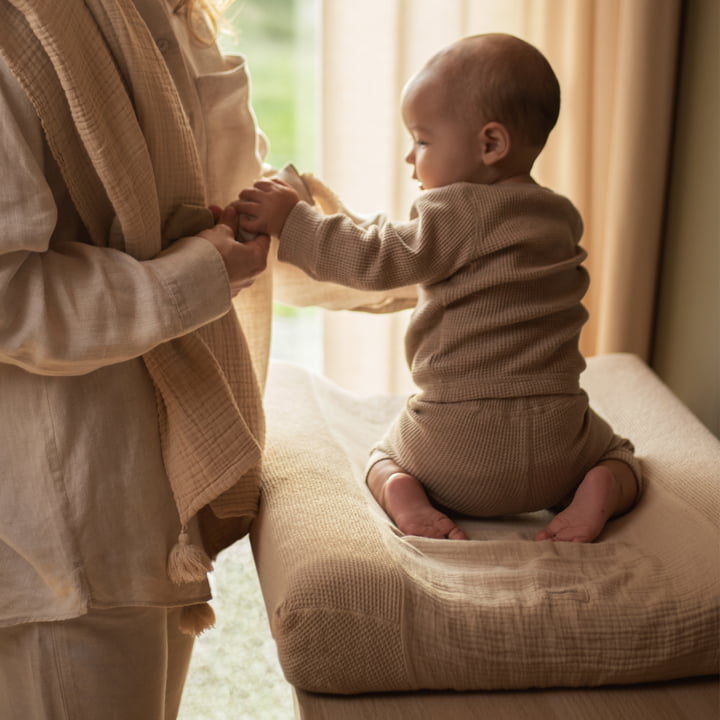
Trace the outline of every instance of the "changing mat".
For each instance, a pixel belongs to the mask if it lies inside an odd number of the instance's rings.
[[[591,358],[581,380],[595,410],[635,443],[646,480],[646,491],[634,511],[609,523],[599,541],[589,544],[534,542],[532,537],[550,518],[547,512],[489,520],[457,519],[471,541],[434,540],[401,535],[375,502],[362,480],[368,450],[406,400],[399,396],[358,397],[293,365],[273,366],[266,396],[268,439],[261,510],[250,536],[279,660],[288,681],[298,688],[321,693],[352,693],[430,689],[482,690],[634,683],[717,673],[720,667],[720,536],[718,526],[720,444],[636,356],[620,354]]]

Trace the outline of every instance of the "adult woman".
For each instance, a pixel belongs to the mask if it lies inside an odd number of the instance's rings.
[[[173,718],[176,714],[193,639],[178,628],[181,621],[191,632],[208,623],[201,610],[209,595],[201,544],[213,554],[245,532],[257,501],[257,468],[264,438],[259,388],[252,364],[262,371],[267,349],[257,342],[253,359],[231,306],[231,295],[250,285],[264,268],[269,239],[235,243],[235,219],[226,213],[215,227],[205,205],[222,205],[260,174],[264,144],[249,106],[248,81],[242,58],[223,58],[207,37],[203,2],[154,0],[1,0],[0,5],[0,168],[4,179],[0,197],[0,295],[0,468],[0,687],[4,718]],[[261,280],[254,291],[253,331],[267,322],[269,298]]]

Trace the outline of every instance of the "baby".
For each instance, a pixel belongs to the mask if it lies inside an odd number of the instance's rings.
[[[407,159],[422,190],[407,221],[360,227],[343,214],[325,216],[299,199],[293,188],[278,180],[264,180],[242,191],[235,206],[245,230],[279,236],[279,259],[295,264],[314,278],[373,291],[417,283],[419,298],[405,337],[406,352],[417,391],[372,452],[366,479],[372,494],[403,533],[435,538],[466,538],[449,514],[489,517],[550,508],[559,511],[535,539],[590,542],[599,536],[608,520],[631,509],[641,491],[641,475],[631,442],[618,436],[590,407],[578,378],[585,365],[577,344],[587,314],[581,302],[589,283],[580,242],[582,219],[569,200],[535,183],[529,173],[559,115],[559,81],[539,50],[512,35],[492,34],[466,37],[437,53],[404,87],[401,114],[413,141]]]

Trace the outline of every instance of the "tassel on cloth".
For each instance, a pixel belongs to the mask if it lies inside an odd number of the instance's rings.
[[[182,584],[205,581],[207,575],[213,568],[212,562],[203,549],[190,543],[189,535],[186,527],[182,527],[178,542],[171,550],[168,559],[167,568],[168,576],[174,584]]]
[[[200,547],[190,543],[187,527],[183,526],[179,535],[177,544],[171,549],[168,559],[167,568],[168,575],[172,582],[176,584],[199,582],[206,580],[208,574],[213,568],[212,562],[204,550]],[[196,637],[215,625],[215,614],[211,606],[207,603],[200,603],[182,607],[179,624],[181,632],[192,637]]]
[[[183,607],[179,623],[179,628],[184,634],[196,637],[206,630],[214,627],[216,619],[212,607],[207,603],[201,603]]]

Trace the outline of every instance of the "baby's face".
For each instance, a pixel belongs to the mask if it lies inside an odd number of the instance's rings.
[[[432,189],[458,182],[469,182],[482,183],[487,181],[487,170],[481,158],[477,129],[464,122],[448,109],[444,100],[446,94],[438,77],[420,77],[410,82],[403,96],[402,107],[403,120],[412,138],[412,148],[404,160],[414,166],[413,178],[418,180],[422,189]]]

